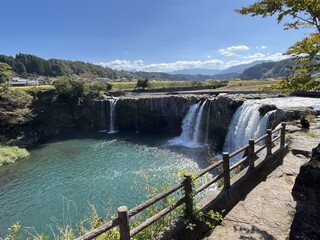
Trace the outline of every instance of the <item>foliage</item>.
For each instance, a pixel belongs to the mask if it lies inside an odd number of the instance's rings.
[[[8,64],[0,62],[0,85],[4,85],[5,89],[6,89],[7,84],[12,76],[12,74],[10,70],[11,70],[11,68]]]
[[[195,225],[194,220],[201,221],[199,222],[203,222],[211,229],[212,229],[217,226],[217,224],[223,221],[223,215],[221,214],[225,211],[220,212],[222,213],[213,210],[209,210],[208,212],[201,211],[197,210],[199,211],[196,211],[193,217],[193,221],[186,221],[187,229],[194,230],[194,228],[196,227],[196,223]]]
[[[311,114],[308,114],[306,117],[306,118],[309,122],[310,123],[316,123],[316,119],[315,115]]]
[[[3,165],[15,162],[16,161],[25,158],[29,156],[29,152],[24,148],[20,148],[16,146],[1,146],[0,144],[0,166]]]
[[[314,138],[317,138],[317,134],[311,131],[302,131],[299,133],[303,136]]]
[[[19,236],[18,235],[19,229],[20,231],[20,226],[19,222],[18,222],[14,224],[8,229],[9,231],[9,235],[8,235],[3,239],[6,240],[18,240],[22,238]]]
[[[6,125],[14,125],[18,124],[21,125],[28,122],[29,120],[33,118],[33,115],[31,109],[29,108],[32,103],[32,96],[29,94],[23,91],[6,91],[8,92],[1,93],[0,96],[0,125],[3,129]]]
[[[244,7],[235,11],[243,15],[260,16],[264,18],[274,16],[272,15],[277,15],[277,22],[281,23],[285,20],[291,20],[291,22],[284,22],[284,29],[288,29],[292,28],[294,29],[314,27],[320,32],[320,0],[258,0],[257,2],[247,7]]]
[[[95,81],[96,82],[89,83],[85,83],[85,91],[84,98],[88,100],[97,99],[104,96],[104,95],[112,89],[112,85],[111,83],[107,83]]]
[[[63,103],[64,102],[71,104],[78,105],[80,104],[80,99],[84,96],[85,90],[85,85],[83,81],[78,80],[74,79],[71,77],[62,77],[58,79],[53,83],[53,84],[56,90],[56,93]]]
[[[144,89],[149,87],[150,86],[149,79],[147,78],[144,80],[139,79],[137,82],[136,87],[136,88],[140,88]]]
[[[37,75],[55,77],[64,76],[79,75],[77,76],[83,75],[83,77],[99,77],[115,79],[116,78],[124,78],[122,77],[130,78],[130,73],[126,72],[121,72],[115,71],[109,68],[105,68],[101,66],[93,64],[76,61],[69,61],[56,59],[52,59],[46,60],[31,54],[26,54],[19,53],[15,57],[3,55],[0,55],[0,62],[8,64],[13,70],[15,72],[23,76],[26,74],[29,75]]]
[[[290,29],[311,28],[316,32],[309,34],[309,36],[298,42],[289,48],[284,54],[293,56],[296,61],[296,63],[293,69],[295,73],[293,77],[289,79],[283,79],[280,84],[273,85],[273,88],[278,89],[284,92],[295,91],[304,91],[308,90],[319,89],[319,84],[312,78],[312,73],[319,71],[320,67],[319,63],[320,59],[320,0],[260,0],[246,7],[237,10],[235,11],[243,15],[260,16],[264,18],[276,15],[278,24],[284,22],[284,30]]]

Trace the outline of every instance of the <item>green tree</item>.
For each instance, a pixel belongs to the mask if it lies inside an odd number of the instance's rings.
[[[314,32],[309,35],[289,48],[284,54],[292,56],[297,61],[294,67],[295,73],[292,78],[283,79],[279,84],[272,86],[284,92],[293,91],[303,91],[313,89],[319,89],[319,85],[312,76],[312,74],[320,70],[320,63],[319,65],[320,57],[320,0],[259,0],[256,2],[246,7],[237,10],[235,11],[243,15],[259,16],[265,18],[273,16],[276,16],[278,24],[283,23],[284,30],[307,28],[313,29]]]
[[[1,62],[0,63],[0,85],[1,85],[5,88],[3,89],[7,89],[8,83],[10,79],[12,76],[11,68],[8,64]]]
[[[144,89],[150,86],[149,79],[147,78],[144,80],[139,79],[137,82],[136,87],[136,88],[140,88]]]

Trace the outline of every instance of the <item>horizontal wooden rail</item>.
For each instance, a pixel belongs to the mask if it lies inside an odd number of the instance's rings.
[[[119,225],[120,223],[120,222],[119,218],[116,218],[112,220],[93,230],[75,239],[76,240],[89,240],[94,238]]]
[[[248,144],[238,149],[234,152],[229,154],[229,158],[231,158],[246,150],[248,150],[246,149],[250,146]]]
[[[169,189],[151,198],[145,202],[135,207],[129,211],[129,217],[131,217],[139,213],[148,207],[154,204],[162,199],[179,190],[183,188],[183,183],[180,183]]]
[[[276,128],[270,132],[273,134],[280,131],[282,129],[282,125],[281,127]]]
[[[118,217],[89,232],[78,238],[75,240],[87,240],[92,239],[117,226],[119,226],[120,232],[120,240],[128,240],[139,233],[152,224],[183,204],[185,204],[186,209],[185,214],[186,219],[187,218],[193,215],[193,197],[208,188],[222,178],[224,178],[224,188],[228,189],[231,188],[230,183],[230,172],[238,167],[246,161],[248,161],[249,169],[254,169],[255,167],[256,154],[267,148],[266,154],[271,156],[274,145],[273,143],[280,139],[280,148],[283,148],[285,144],[285,123],[282,123],[281,126],[273,130],[268,129],[266,134],[256,139],[250,139],[248,144],[231,153],[225,152],[223,154],[223,159],[215,162],[199,172],[192,178],[192,174],[185,174],[185,178],[183,182],[178,184],[163,192],[153,197],[128,211],[127,207],[123,206],[118,209]],[[163,209],[130,231],[129,222],[130,218],[141,212],[152,205],[174,193],[183,189],[184,191],[184,197],[177,200],[177,202]],[[223,172],[219,173],[211,179],[202,184],[201,186],[194,190],[192,190],[192,181],[199,178],[222,165]],[[242,153],[242,152],[247,151],[247,155],[232,165],[230,167],[230,158]],[[265,140],[264,144],[255,149],[255,145]],[[272,139],[272,134],[279,132],[280,130],[280,135]]]
[[[201,192],[207,188],[211,185],[213,184],[223,177],[223,173],[220,173],[220,174],[216,176],[212,179],[201,186],[197,189],[195,190],[195,194],[197,194]]]
[[[205,174],[223,164],[223,161],[221,160],[218,161],[212,164],[206,168],[202,170],[197,174],[195,175],[195,179],[197,179]]]
[[[272,142],[275,142],[281,138],[281,136],[279,136],[274,138],[273,137]]]
[[[231,165],[230,170],[231,171],[235,169],[245,162],[246,160],[247,162],[247,157],[245,157],[241,159],[234,164]]]
[[[255,155],[256,154],[260,152],[266,148],[268,146],[264,145],[260,147],[255,151]]]
[[[256,144],[266,139],[267,138],[267,134],[264,135],[256,139],[254,142]]]
[[[154,215],[143,223],[138,226],[131,231],[130,232],[130,236],[132,237],[134,236],[150,225],[166,215],[184,203],[185,203],[185,198],[182,198],[174,204],[168,207],[163,209],[163,210],[158,213]]]

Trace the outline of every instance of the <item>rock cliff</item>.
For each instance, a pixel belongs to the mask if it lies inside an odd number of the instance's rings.
[[[290,235],[290,239],[320,239],[320,175],[320,160],[311,160],[310,162],[304,165],[300,168],[300,172],[296,179],[294,186],[292,190],[292,195],[294,199],[297,203],[296,209],[296,213],[291,227]]]

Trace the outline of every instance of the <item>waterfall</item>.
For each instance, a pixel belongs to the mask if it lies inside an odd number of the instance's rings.
[[[117,132],[116,127],[116,118],[115,109],[117,101],[117,99],[112,99],[108,100],[109,102],[109,132],[108,132],[109,134],[114,133],[116,133]]]
[[[206,128],[205,142],[206,146],[208,144],[209,134],[210,117],[211,113],[212,101],[210,101],[209,104],[207,113]]]
[[[263,117],[260,116],[259,107],[260,109],[261,103],[258,101],[247,100],[242,106],[238,108],[232,119],[226,138],[224,147],[224,151],[231,153],[244,145],[248,144],[249,139],[257,138],[261,136],[266,133],[269,117],[271,112],[268,113]],[[233,158],[233,161],[239,160],[242,156],[238,155]]]
[[[169,140],[169,144],[174,145],[180,145],[192,148],[198,147],[202,146],[201,139],[203,135],[203,114],[206,103],[206,101],[201,104],[201,102],[195,104],[191,106],[190,107],[182,123],[182,132],[180,136]]]
[[[98,120],[99,118],[99,132],[107,132],[107,128],[106,115],[106,105],[104,100],[99,100],[98,105],[99,111],[99,115]]]

